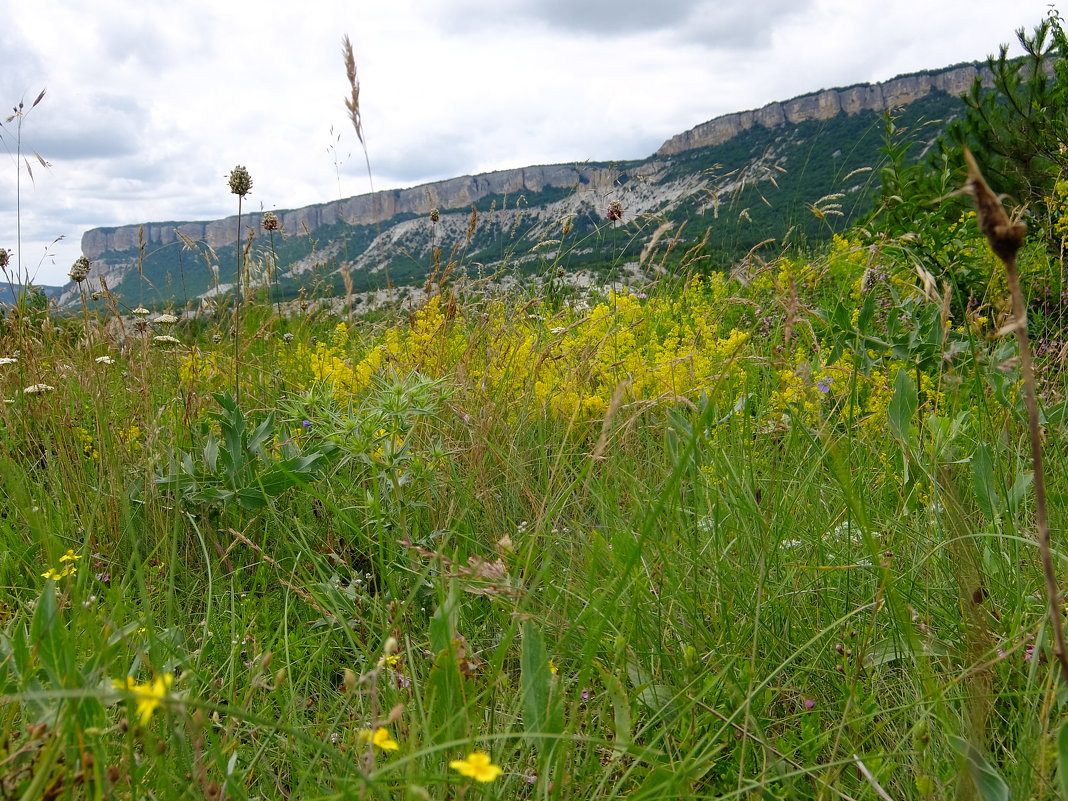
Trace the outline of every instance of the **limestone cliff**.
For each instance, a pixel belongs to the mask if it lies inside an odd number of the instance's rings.
[[[443,210],[465,208],[485,197],[495,195],[516,195],[526,192],[539,192],[549,188],[572,189],[582,185],[597,186],[605,180],[612,181],[606,171],[590,165],[542,165],[456,178],[407,189],[383,191],[277,213],[286,232],[300,234],[342,221],[354,225],[381,223],[404,214],[423,216],[435,207]],[[177,241],[178,233],[216,248],[233,244],[237,236],[237,216],[215,221],[149,223],[144,225],[144,239],[147,247],[154,248]],[[136,250],[139,246],[140,224],[114,228],[97,228],[86,232],[82,239],[82,253],[92,261],[106,253]],[[243,226],[260,226],[260,213],[250,213],[243,216]]]
[[[656,156],[669,156],[695,148],[721,144],[757,125],[772,128],[788,123],[830,119],[840,113],[853,114],[867,110],[880,112],[907,105],[937,90],[956,97],[969,90],[981,70],[977,64],[967,64],[939,71],[902,76],[882,83],[857,85],[840,89],[823,90],[782,102],[773,102],[759,109],[725,115],[699,125],[668,140],[657,151]]]

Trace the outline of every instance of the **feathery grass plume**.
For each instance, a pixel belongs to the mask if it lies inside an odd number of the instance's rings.
[[[980,230],[985,235],[992,250],[1005,266],[1012,307],[1012,320],[999,333],[1015,332],[1018,341],[1021,373],[1024,385],[1024,398],[1028,416],[1036,515],[1037,537],[1046,586],[1050,621],[1055,641],[1055,655],[1059,664],[1063,681],[1068,684],[1068,664],[1056,573],[1050,545],[1039,417],[1034,370],[1027,329],[1027,312],[1016,264],[1016,256],[1023,244],[1026,228],[1024,223],[1009,218],[999,199],[987,184],[973,155],[966,147],[963,152],[968,171],[966,189],[974,198]]]
[[[19,162],[24,162],[27,173],[33,183],[33,174],[30,160],[22,156],[22,130],[27,114],[42,101],[47,90],[43,88],[29,108],[25,108],[25,104],[22,100],[13,109],[12,114],[6,117],[1,125],[0,129],[15,122],[15,130],[16,150],[15,155],[16,179],[16,265],[17,283],[24,284],[28,283],[28,276],[23,273],[21,262],[22,247],[21,240],[21,180],[22,168]],[[34,151],[33,155],[42,167],[47,168],[51,166],[40,154]]]

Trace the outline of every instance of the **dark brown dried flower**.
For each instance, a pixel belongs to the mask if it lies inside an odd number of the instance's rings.
[[[265,231],[275,231],[279,230],[281,226],[278,217],[272,212],[269,211],[264,213],[262,220],[262,226]]]
[[[238,165],[231,171],[228,182],[232,193],[243,197],[250,192],[252,185],[252,180],[250,174],[244,166]]]
[[[1003,207],[1001,202],[985,181],[971,152],[966,147],[964,155],[968,170],[968,177],[966,188],[973,196],[981,232],[985,235],[993,252],[1005,263],[1013,260],[1018,250],[1022,247],[1027,226],[1022,222],[1010,220]]]
[[[606,214],[607,219],[614,221],[622,220],[624,210],[622,203],[618,201],[612,201],[609,205]]]
[[[0,248],[0,268],[5,268],[9,265],[10,255],[8,250],[4,248]]]

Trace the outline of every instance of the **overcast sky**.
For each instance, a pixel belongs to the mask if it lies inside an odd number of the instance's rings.
[[[1048,14],[1048,0],[403,0],[310,0],[306,2],[183,0],[12,0],[0,4],[0,110],[25,102],[20,141],[33,169],[33,180],[21,166],[22,266],[40,284],[64,284],[84,231],[92,227],[217,218],[237,212],[226,178],[235,164],[245,164],[255,182],[245,208],[292,208],[370,191],[366,166],[343,103],[348,91],[341,54],[342,37],[349,34],[357,57],[364,129],[375,189],[405,187],[455,176],[542,163],[643,158],[668,138],[713,117],[830,87],[886,80],[898,74],[982,59]],[[0,132],[0,247],[16,249],[16,120]],[[52,165],[46,170],[31,156],[36,151]],[[39,106],[28,109],[42,88],[48,91]]]

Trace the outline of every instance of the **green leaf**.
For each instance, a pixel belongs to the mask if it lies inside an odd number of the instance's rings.
[[[36,606],[30,626],[30,641],[35,644],[38,660],[55,686],[63,686],[65,673],[67,652],[65,640],[66,632],[61,619],[55,593],[55,581],[47,580]]]
[[[1062,798],[1068,799],[1068,722],[1065,722],[1060,729],[1057,738],[1057,771],[1059,784],[1061,788],[1061,794]]]
[[[562,716],[558,701],[554,697],[553,686],[554,680],[540,629],[530,620],[523,624],[523,638],[521,654],[521,684],[524,726],[531,744],[537,746],[546,753],[551,753],[557,739],[541,736],[559,734],[562,730]]]
[[[890,433],[902,443],[909,443],[909,431],[912,420],[918,406],[918,395],[916,386],[908,371],[903,369],[898,371],[895,381],[894,394],[888,408],[888,421]]]
[[[987,518],[993,520],[999,516],[1002,506],[1001,500],[996,491],[993,470],[993,462],[989,444],[981,443],[977,448],[971,459],[971,466],[974,492],[978,503]]]
[[[1008,786],[997,771],[984,757],[977,748],[960,736],[950,736],[949,741],[953,748],[960,754],[964,761],[969,775],[974,783],[979,794],[983,801],[1010,801],[1010,792]],[[1058,736],[1058,745],[1061,738]]]
[[[432,726],[432,735],[439,743],[463,738],[466,708],[463,690],[463,681],[457,656],[459,645],[456,630],[456,590],[452,588],[447,599],[434,613],[429,624],[431,647],[436,655],[428,677],[427,708]]]
[[[632,741],[630,700],[621,681],[601,664],[596,662],[603,683],[613,706],[614,724],[614,752],[616,757],[620,757],[625,754]]]

